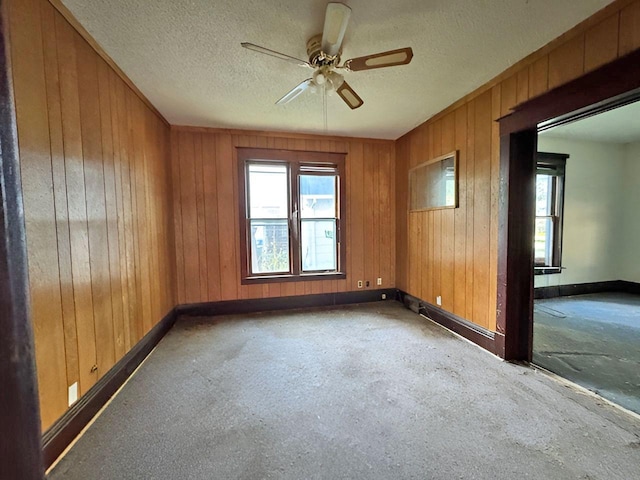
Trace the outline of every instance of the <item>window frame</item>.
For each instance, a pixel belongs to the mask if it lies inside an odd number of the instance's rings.
[[[237,147],[238,184],[241,274],[241,285],[303,281],[346,279],[346,206],[345,165],[346,153],[320,152],[292,150]],[[251,269],[250,217],[249,213],[248,165],[256,163],[263,163],[272,165],[283,164],[287,165],[288,179],[288,219],[289,247],[289,273],[272,273],[252,274]],[[314,271],[307,273],[302,272],[301,251],[301,216],[299,210],[299,178],[301,174],[322,175],[322,172],[301,172],[301,166],[333,168],[337,174],[336,205],[336,271]],[[327,172],[323,174],[332,176],[335,174]]]
[[[536,159],[536,173],[534,177],[536,182],[539,175],[547,175],[553,177],[551,198],[552,202],[550,210],[552,215],[540,215],[534,214],[534,222],[541,218],[551,218],[553,239],[552,246],[551,265],[542,264],[536,263],[535,250],[535,237],[534,240],[534,272],[536,275],[561,273],[562,269],[562,252],[563,232],[564,210],[564,200],[566,173],[566,161],[570,155],[565,154],[546,152],[538,152]],[[537,199],[533,206],[537,208]]]

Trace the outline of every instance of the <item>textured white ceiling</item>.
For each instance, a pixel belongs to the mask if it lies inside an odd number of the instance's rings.
[[[306,40],[322,30],[326,0],[62,0],[79,21],[167,119],[171,124],[316,133],[324,133],[321,96],[306,92],[288,105],[277,106],[273,103],[294,86],[309,76],[310,70],[241,48],[239,43],[246,41],[306,59]],[[343,46],[343,59],[409,46],[413,47],[414,57],[411,65],[347,74],[347,80],[366,102],[359,110],[352,111],[336,96],[328,98],[328,134],[394,139],[405,133],[611,2],[604,0],[348,0],[352,15]]]
[[[624,144],[629,143],[640,142],[640,102],[636,102],[629,105],[622,107],[551,129],[540,134],[551,137]]]

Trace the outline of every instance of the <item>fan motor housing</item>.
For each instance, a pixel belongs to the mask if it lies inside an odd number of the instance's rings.
[[[307,53],[311,64],[316,67],[327,66],[334,66],[339,64],[341,51],[334,57],[327,56],[322,50],[322,34],[316,34],[307,41]]]

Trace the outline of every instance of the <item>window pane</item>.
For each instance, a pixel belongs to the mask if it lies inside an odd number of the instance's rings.
[[[536,218],[535,231],[535,265],[552,266],[553,252],[553,222],[551,218]]]
[[[250,226],[251,234],[250,238],[251,246],[251,270],[253,274],[266,273],[285,273],[290,271],[289,252],[289,241],[288,220],[250,220]]]
[[[336,176],[299,175],[300,187],[300,210],[301,218],[334,218],[336,214]]]
[[[303,271],[333,271],[337,270],[336,250],[336,224],[335,220],[301,220],[301,259]]]
[[[553,177],[549,175],[539,174],[536,177],[536,215],[543,216],[552,214],[551,209],[552,202],[551,201]]]
[[[249,167],[248,190],[250,202],[249,218],[288,218],[288,178],[286,165],[250,164]]]

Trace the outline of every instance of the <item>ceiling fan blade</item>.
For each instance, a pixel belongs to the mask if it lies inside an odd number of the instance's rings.
[[[331,2],[327,6],[325,17],[324,27],[321,46],[323,52],[330,56],[334,56],[339,53],[352,10],[347,6],[341,3]]]
[[[280,105],[288,103],[294,99],[306,90],[310,86],[312,82],[312,78],[310,78],[305,80],[295,87],[276,102],[276,105]]]
[[[343,82],[341,86],[335,91],[351,109],[356,109],[362,106],[364,102],[358,94],[349,86],[347,82]]]
[[[410,47],[399,49],[351,59],[346,61],[345,65],[349,70],[354,71],[368,70],[372,69],[388,67],[407,64],[411,62],[414,53]]]
[[[283,60],[303,66],[312,67],[310,63],[304,60],[294,57],[272,50],[247,42],[240,43],[242,47],[243,47],[253,51],[271,56]]]

